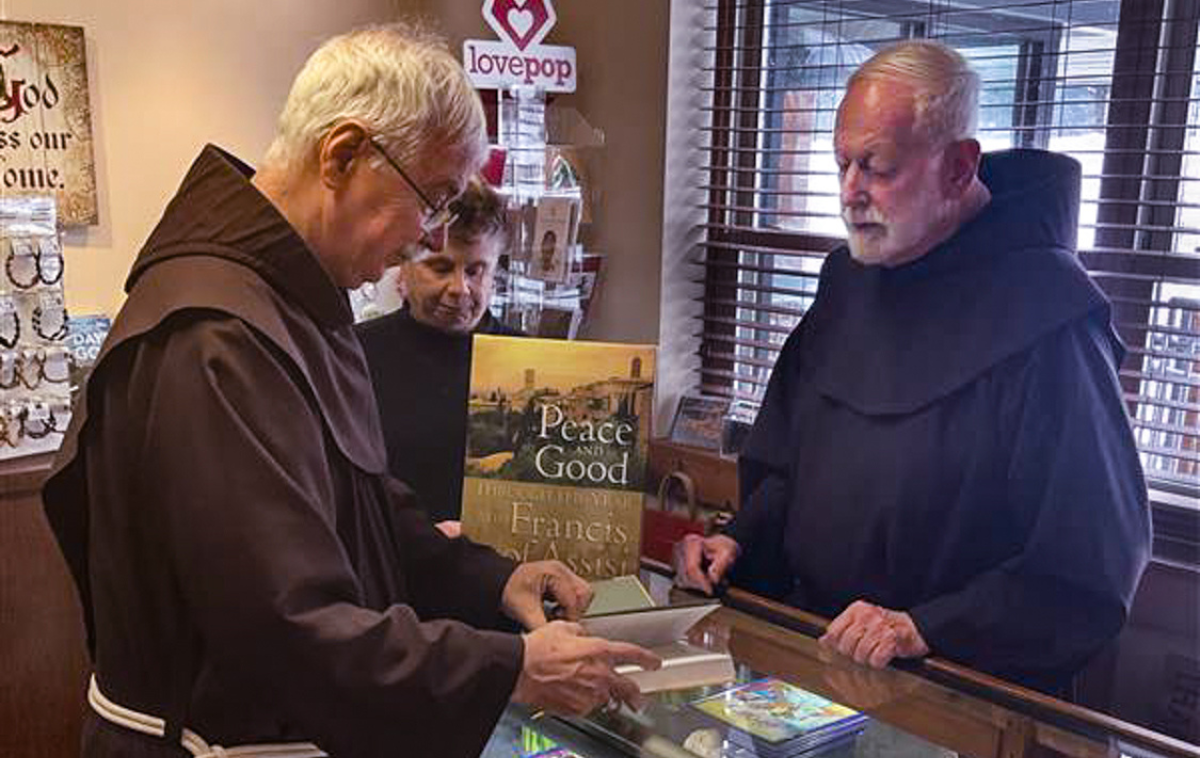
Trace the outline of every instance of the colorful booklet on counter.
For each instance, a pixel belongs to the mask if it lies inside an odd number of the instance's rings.
[[[726,739],[735,744],[754,749],[759,754],[769,758],[798,755],[857,735],[866,725],[868,717],[859,712],[777,679],[766,677],[694,702],[692,707],[734,728],[727,733]]]

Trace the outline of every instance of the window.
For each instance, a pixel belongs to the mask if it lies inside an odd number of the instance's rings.
[[[877,50],[899,39],[929,36],[953,46],[971,61],[983,80],[979,138],[986,151],[1018,146],[1045,148],[1069,154],[1083,165],[1083,183],[1078,242],[1081,260],[1113,302],[1116,322],[1129,350],[1120,378],[1151,486],[1200,494],[1200,126],[1200,66],[1196,47],[1199,0],[720,0],[707,8],[715,43],[707,51],[713,83],[706,87],[708,124],[705,240],[701,244],[704,273],[700,383],[704,392],[759,401],[780,347],[812,301],[823,256],[843,242],[832,139],[834,117],[850,73]]]

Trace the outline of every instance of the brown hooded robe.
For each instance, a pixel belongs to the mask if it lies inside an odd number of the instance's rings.
[[[96,757],[182,755],[177,732],[184,726],[221,745],[310,740],[335,756],[465,756],[478,754],[514,687],[524,651],[519,636],[475,629],[499,623],[501,594],[514,565],[484,547],[443,537],[412,504],[409,491],[385,473],[385,455],[373,394],[347,300],[283,216],[249,182],[250,168],[210,145],[201,153],[134,265],[127,284],[128,296],[83,393],[44,493],[46,511],[79,587],[97,679],[108,697],[124,706],[168,719],[167,740],[137,735],[90,716],[83,754]]]

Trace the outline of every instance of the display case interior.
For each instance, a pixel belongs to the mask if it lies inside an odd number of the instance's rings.
[[[643,710],[606,709],[582,718],[549,717],[514,705],[507,710],[483,755],[489,758],[660,756],[667,758],[772,758],[801,755],[816,758],[1034,758],[1119,758],[1198,758],[1200,747],[990,677],[938,658],[905,662],[882,669],[864,667],[824,649],[817,641],[827,622],[815,616],[733,589],[725,596],[723,608],[707,617],[688,637],[692,642],[731,652],[736,664],[737,682],[652,694]]]

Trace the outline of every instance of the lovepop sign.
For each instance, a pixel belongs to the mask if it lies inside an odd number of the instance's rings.
[[[98,220],[83,28],[77,27],[0,21],[0,195],[53,195],[58,203],[58,216],[64,224],[95,224]]]
[[[576,55],[573,47],[541,45],[542,41],[554,25],[557,19],[551,0],[484,0],[482,11],[485,20],[501,39],[497,41],[487,40],[465,40],[464,45],[464,67],[472,83],[479,88],[505,88],[513,86],[531,86],[550,92],[574,92],[576,87]]]

